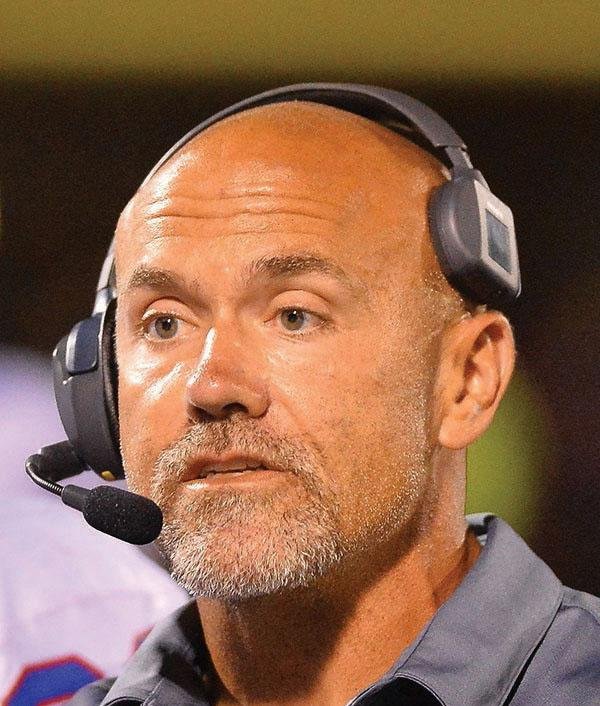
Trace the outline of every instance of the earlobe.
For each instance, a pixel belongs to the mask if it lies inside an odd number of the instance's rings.
[[[438,430],[438,444],[454,450],[464,448],[484,433],[490,424],[507,387],[514,367],[515,353],[514,339],[510,325],[506,318],[497,311],[490,311],[462,319],[449,330],[443,341],[436,390]]]

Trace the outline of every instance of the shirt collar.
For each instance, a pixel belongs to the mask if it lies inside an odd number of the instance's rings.
[[[540,642],[558,610],[562,594],[562,586],[549,567],[530,550],[522,539],[502,520],[492,515],[472,515],[467,518],[470,526],[484,545],[480,556],[454,593],[438,610],[419,635],[384,676],[350,703],[357,706],[372,702],[370,697],[395,687],[404,679],[421,684],[445,706],[488,706],[501,703],[514,684],[523,666]],[[102,704],[107,706],[127,697],[142,702],[152,694],[152,702],[158,704],[176,703],[180,706],[195,706],[208,703],[203,685],[203,676],[207,670],[208,655],[200,627],[195,600],[191,601],[158,624],[127,664],[122,676],[117,679]]]
[[[562,596],[562,586],[550,568],[530,550],[522,539],[500,518],[485,514],[468,516],[467,520],[484,546],[478,559],[453,594],[438,610],[416,639],[402,654],[392,669],[379,681],[363,693],[365,697],[396,686],[401,679],[408,679],[422,685],[445,706],[502,704],[514,685],[524,665],[540,643],[558,611]],[[362,698],[356,698],[351,704],[363,704]],[[364,703],[371,703],[366,697]]]
[[[176,704],[180,706],[209,706],[204,685],[204,676],[208,671],[208,652],[199,622],[196,601],[192,600],[179,608],[157,624],[126,664],[122,673],[115,681],[102,702],[101,706],[109,706],[123,700],[143,703],[151,696],[154,704]]]

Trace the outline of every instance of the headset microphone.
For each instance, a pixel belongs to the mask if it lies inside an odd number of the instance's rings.
[[[147,498],[118,488],[104,485],[89,489],[70,484],[62,487],[57,481],[78,474],[87,468],[75,454],[69,440],[42,448],[37,454],[29,457],[26,462],[26,472],[37,485],[61,497],[63,503],[82,512],[85,520],[96,529],[128,543],[139,545],[147,544],[155,540],[161,532],[163,517],[157,505]]]

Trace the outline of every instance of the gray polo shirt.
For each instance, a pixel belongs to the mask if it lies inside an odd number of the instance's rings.
[[[504,521],[491,515],[476,515],[467,518],[483,546],[480,556],[460,585],[390,669],[376,682],[354,697],[347,706],[561,706],[600,706],[600,598],[564,587],[545,563],[539,559]],[[157,625],[116,680],[104,680],[84,688],[69,703],[73,706],[210,706],[202,684],[208,658],[194,601]]]

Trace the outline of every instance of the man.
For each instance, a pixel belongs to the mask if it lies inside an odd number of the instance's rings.
[[[336,108],[307,101],[259,106],[220,121],[183,146],[140,189],[121,216],[116,232],[117,330],[121,448],[130,487],[160,504],[166,522],[159,542],[175,577],[196,599],[153,632],[120,678],[82,690],[72,704],[288,705],[597,703],[600,675],[593,665],[600,657],[597,599],[563,588],[551,572],[501,520],[488,516],[464,521],[465,448],[489,426],[513,371],[515,352],[510,324],[500,312],[470,305],[443,278],[430,239],[426,207],[434,189],[447,179],[446,171],[431,155],[379,124]]]

